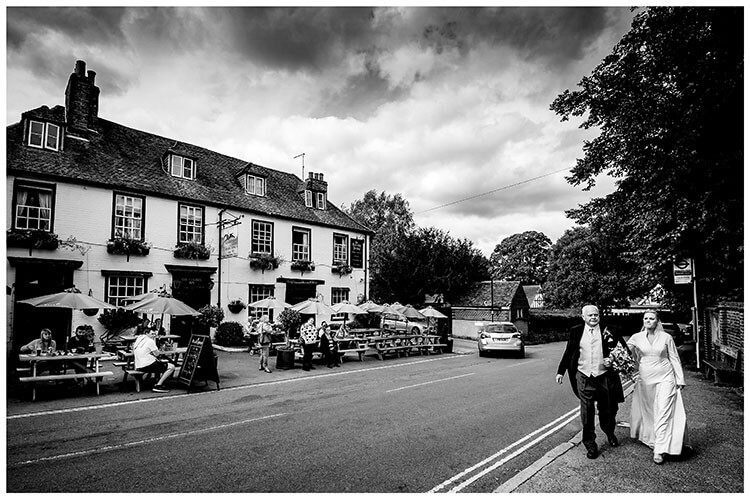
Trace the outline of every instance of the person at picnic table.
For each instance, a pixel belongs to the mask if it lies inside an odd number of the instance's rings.
[[[303,324],[300,330],[300,344],[303,350],[303,358],[302,362],[303,366],[303,370],[308,371],[315,368],[312,365],[312,355],[318,344],[318,337],[313,318],[309,318],[307,322]]]
[[[164,386],[164,382],[170,378],[175,371],[175,365],[165,359],[160,358],[158,349],[155,340],[156,334],[156,330],[150,330],[143,334],[139,335],[134,342],[133,347],[135,369],[147,373],[154,373],[161,376],[152,389],[152,391],[160,393],[166,393],[170,390]]]
[[[271,373],[271,371],[268,367],[269,352],[272,340],[271,333],[272,335],[272,327],[269,323],[269,316],[264,314],[261,317],[257,327],[258,333],[258,339],[260,347],[260,366],[259,370]]]
[[[318,331],[318,335],[320,343],[320,349],[323,355],[327,368],[340,367],[337,357],[337,350],[336,345],[333,339],[330,327],[326,321],[322,321],[321,326]]]
[[[93,338],[93,329],[91,326],[83,325],[76,326],[76,328],[73,336],[68,340],[66,350],[67,350],[75,354],[89,353],[94,351]],[[71,360],[69,363],[72,368],[78,373],[82,373],[91,372],[91,369],[87,368],[84,361]],[[80,385],[84,380],[78,380]]]
[[[40,337],[21,347],[20,350],[21,353],[33,353],[40,352],[46,354],[54,353],[57,349],[56,341],[52,338],[52,330],[45,328],[40,331]]]

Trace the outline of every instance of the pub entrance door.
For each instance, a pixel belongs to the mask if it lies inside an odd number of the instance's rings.
[[[211,277],[211,269],[215,272],[215,268],[201,269],[190,267],[186,269],[178,269],[173,266],[167,266],[168,270],[172,273],[172,296],[197,310],[210,303],[213,284]],[[192,316],[172,316],[170,320],[170,333],[180,336],[179,345],[186,345],[189,340],[191,334],[198,334],[209,335],[209,326],[200,325]]]

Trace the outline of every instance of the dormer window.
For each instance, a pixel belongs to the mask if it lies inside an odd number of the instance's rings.
[[[317,208],[320,210],[325,210],[326,208],[326,197],[325,193],[319,192],[316,193],[317,201]]]
[[[196,175],[195,163],[193,159],[188,158],[177,155],[169,155],[169,161],[170,171],[171,175],[176,177],[194,180]]]
[[[322,192],[316,192],[309,190],[305,190],[305,203],[306,207],[311,208],[316,208],[322,210],[326,210],[326,194]]]
[[[57,151],[59,149],[60,139],[60,127],[54,124],[31,120],[30,122],[28,138],[28,145],[32,147],[43,149],[49,149]]]
[[[313,195],[312,191],[308,190],[305,190],[305,203],[306,207],[313,207]]]
[[[266,179],[262,177],[257,176],[248,174],[246,176],[245,187],[246,193],[258,196],[265,197],[266,193]]]

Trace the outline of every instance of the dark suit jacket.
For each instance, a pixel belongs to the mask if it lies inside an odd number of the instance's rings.
[[[563,375],[567,370],[570,383],[574,393],[578,398],[576,375],[580,353],[580,341],[582,337],[585,325],[583,324],[573,328],[564,352],[558,367],[557,374]],[[618,341],[628,350],[627,344],[621,336],[604,325],[600,323],[599,326],[602,337],[602,349],[603,357],[607,357]],[[619,374],[611,368],[608,368],[603,376],[607,376],[610,380],[609,386],[613,387],[615,393],[609,393],[613,400],[620,403],[624,401],[624,396]],[[606,330],[608,334],[604,334]]]

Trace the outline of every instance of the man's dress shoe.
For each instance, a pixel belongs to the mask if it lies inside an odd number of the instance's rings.
[[[609,434],[611,435],[607,435],[608,442],[611,447],[617,447],[619,444],[619,442],[617,438],[614,434]]]

